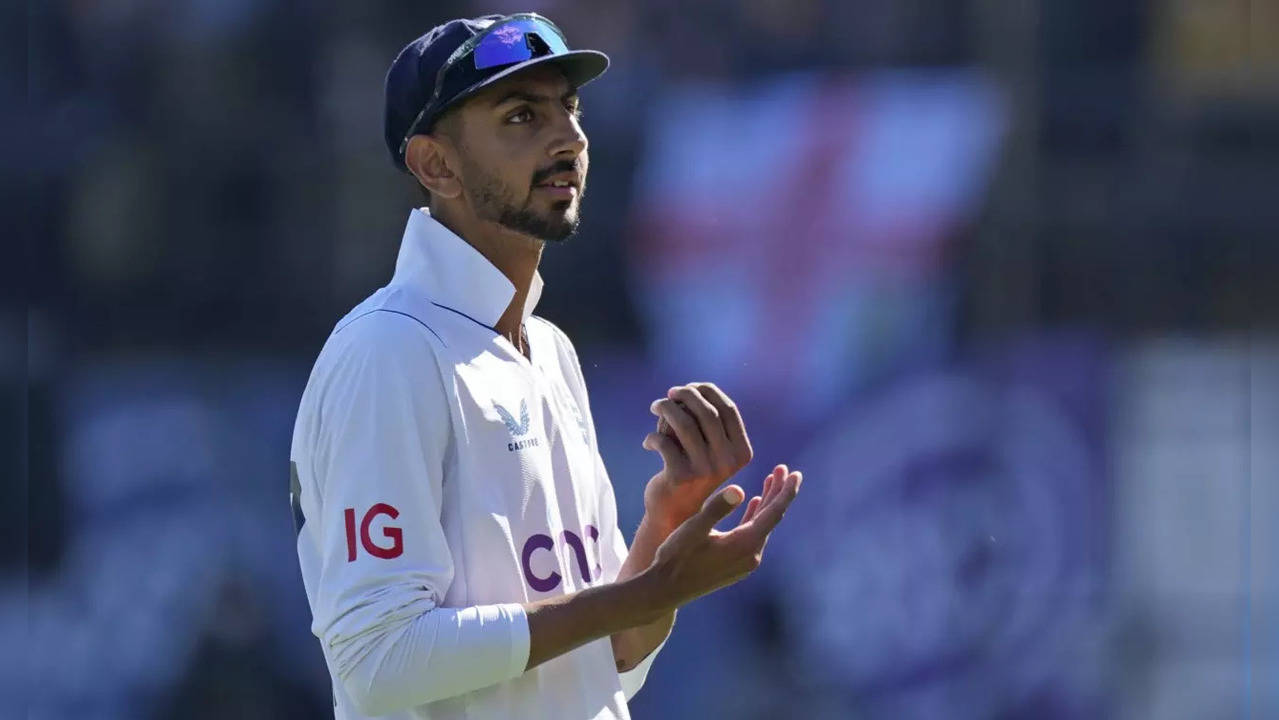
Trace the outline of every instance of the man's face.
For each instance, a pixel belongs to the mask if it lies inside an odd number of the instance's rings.
[[[465,102],[460,108],[454,127],[462,161],[459,175],[464,193],[478,217],[519,233],[546,241],[557,242],[566,240],[576,231],[588,166],[587,139],[579,123],[578,95],[557,68],[543,66],[531,68],[498,82]]]

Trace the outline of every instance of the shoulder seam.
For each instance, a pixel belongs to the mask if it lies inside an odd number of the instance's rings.
[[[377,312],[385,312],[403,316],[412,319],[432,334],[445,347],[449,346],[436,331],[419,318],[409,313],[398,310],[386,308],[375,308],[353,318],[341,327],[335,330],[333,334],[335,335],[349,327],[360,319]]]

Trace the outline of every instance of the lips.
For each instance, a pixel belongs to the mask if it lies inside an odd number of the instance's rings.
[[[539,185],[534,188],[554,197],[565,199],[571,199],[576,196],[578,192],[578,187],[571,185],[564,186],[544,185]]]
[[[550,176],[540,183],[537,184],[537,188],[547,186],[552,187],[556,186],[563,187],[570,186],[580,188],[581,184],[581,178],[579,173],[575,172],[561,172]]]
[[[559,198],[570,199],[576,196],[580,191],[581,179],[579,174],[574,172],[567,172],[554,174],[534,187],[536,189]]]

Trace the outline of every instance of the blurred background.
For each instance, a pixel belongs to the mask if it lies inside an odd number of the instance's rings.
[[[8,180],[21,182],[6,224],[27,235],[27,265],[5,269],[5,296],[27,312],[5,311],[0,366],[13,407],[3,434],[27,441],[0,505],[8,571],[0,583],[0,637],[24,639],[0,655],[0,697],[19,699],[31,718],[306,718],[331,716],[328,681],[302,589],[287,498],[290,427],[313,359],[339,316],[389,279],[408,210],[419,200],[412,179],[392,169],[381,136],[382,78],[397,50],[430,27],[455,16],[537,9],[559,23],[574,44],[608,51],[613,69],[582,93],[593,164],[580,235],[545,254],[546,293],[538,311],[575,338],[626,531],[638,522],[643,484],[659,465],[638,445],[652,424],[648,403],[675,383],[711,378],[740,400],[757,453],[748,488],[779,460],[804,469],[808,483],[754,578],[689,606],[631,710],[635,718],[1279,718],[1279,238],[1279,3],[1274,0],[528,0],[348,3],[329,0],[51,0],[10,14],[8,56],[26,67],[4,91],[30,112],[9,117]]]

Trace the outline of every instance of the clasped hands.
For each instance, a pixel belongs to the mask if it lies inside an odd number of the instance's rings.
[[[800,489],[802,474],[779,463],[765,479],[759,495],[752,496],[738,524],[723,533],[713,528],[746,498],[744,490],[734,483],[719,490],[721,485],[750,462],[754,455],[737,405],[713,383],[694,383],[669,389],[667,396],[653,402],[650,409],[658,418],[658,429],[645,437],[643,447],[661,454],[664,467],[646,485],[644,498],[647,521],[658,524],[666,538],[657,551],[651,570],[664,578],[664,584],[676,595],[670,599],[677,605],[735,582],[759,567],[766,542]]]

